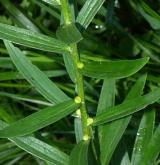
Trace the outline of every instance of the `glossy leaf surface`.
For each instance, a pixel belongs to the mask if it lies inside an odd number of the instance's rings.
[[[30,115],[13,123],[9,126],[0,131],[0,137],[2,138],[6,138],[19,136],[23,136],[29,134],[47,126],[59,120],[73,112],[79,107],[79,104],[77,104],[73,101],[72,100],[61,103],[55,106],[46,108]]]
[[[85,76],[96,78],[114,78],[118,79],[127,77],[132,75],[139,71],[144,65],[148,62],[149,58],[140,58],[142,59],[133,60],[129,60],[111,61],[106,61],[94,62],[96,61],[90,62],[86,62],[84,65],[84,67],[83,71],[82,71]]]
[[[5,44],[11,58],[13,62],[21,74],[22,75],[26,78],[28,82],[48,100],[53,103],[57,103],[62,102],[68,99],[68,98],[54,83],[50,80],[48,78],[45,74],[29,61],[21,51],[17,48],[13,46],[13,44],[7,41],[5,41]]]
[[[50,37],[39,33],[33,32],[33,31],[20,28],[13,26],[8,25],[0,23],[0,39],[5,39],[17,44],[41,50],[51,52],[61,53],[68,52],[68,45],[61,41]]]
[[[55,148],[40,140],[31,136],[27,136],[23,137],[9,138],[9,140],[16,144],[19,147],[29,153],[43,160],[53,163],[57,165],[67,165],[69,159],[68,155],[67,155],[56,148]],[[0,120],[0,130],[2,130],[6,127],[8,127],[8,124]]]
[[[155,102],[159,100],[160,96],[160,88],[158,88],[152,92],[149,93],[145,95],[137,97],[138,98],[130,99],[119,105],[110,108],[109,107],[107,111],[100,114],[95,117],[94,121],[94,125],[98,125],[115,120],[129,115],[134,113],[138,111],[143,109],[149,105],[154,103]]]

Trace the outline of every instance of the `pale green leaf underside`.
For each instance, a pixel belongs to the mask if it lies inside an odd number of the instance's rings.
[[[47,126],[59,120],[75,111],[79,106],[79,104],[77,104],[73,101],[71,100],[59,104],[55,106],[46,108],[30,115],[13,123],[7,127],[0,131],[0,138],[7,138],[12,137],[23,136],[29,134]]]
[[[118,79],[127,77],[132,75],[139,71],[149,60],[150,59],[146,57],[144,58],[143,58],[135,60],[128,60],[112,61],[108,61],[94,62],[96,61],[88,62],[84,63],[84,67],[82,71],[85,76],[96,78],[112,78]]]
[[[29,153],[43,160],[53,163],[57,165],[67,165],[69,160],[69,159],[68,155],[67,155],[61,151],[56,148],[51,146],[44,142],[31,136],[27,136],[23,137],[9,138],[9,140],[16,144],[19,147]],[[0,130],[2,130],[9,125],[0,120]]]
[[[48,79],[47,75],[45,74],[29,61],[21,51],[17,48],[13,46],[13,44],[8,41],[4,41],[6,47],[9,53],[11,59],[19,71],[33,87],[49,101],[54,104],[56,104],[64,101],[69,99],[68,96],[65,95],[52,81]]]
[[[87,155],[88,151],[89,141],[80,141],[75,147],[72,151],[70,157],[69,161],[69,165],[88,165]]]
[[[5,39],[17,44],[18,44],[32,48],[33,48],[45,51],[52,52],[61,53],[68,52],[68,45],[61,41],[39,33],[24,29],[13,26],[8,25],[0,23],[0,39]]]
[[[129,115],[134,113],[138,111],[143,109],[149,105],[152,104],[158,100],[159,100],[160,96],[160,88],[158,88],[155,90],[154,91],[142,96],[140,96],[136,98],[128,100],[121,104],[110,108],[109,107],[107,111],[100,114],[95,117],[94,122],[94,126],[98,125],[115,120]]]

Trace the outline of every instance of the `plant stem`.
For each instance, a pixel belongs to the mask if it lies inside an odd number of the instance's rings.
[[[67,25],[71,23],[72,23],[72,21],[70,9],[68,3],[68,1],[66,0],[61,0],[61,6],[62,6],[61,8],[63,15],[64,20],[64,24]]]
[[[71,54],[74,62],[76,77],[76,84],[78,96],[82,99],[81,104],[80,111],[81,109],[81,117],[82,123],[83,135],[88,135],[89,137],[89,130],[87,126],[87,117],[88,119],[87,115],[85,101],[84,89],[83,80],[83,76],[80,69],[78,69],[77,64],[81,63],[80,62],[79,56],[78,54],[77,45],[75,44],[71,44],[71,47],[70,45],[72,52]]]
[[[76,79],[75,84],[76,82],[76,91],[78,95],[81,99],[81,108],[80,106],[81,116],[82,123],[83,137],[88,137],[86,136],[90,137],[90,130],[88,126],[87,125],[87,121],[88,117],[85,102],[84,86],[83,81],[83,76],[79,67],[78,69],[78,64],[81,64],[77,47],[77,44],[70,44],[70,51],[71,57],[73,61],[74,65]],[[67,25],[72,23],[72,21],[71,12],[69,7],[68,0],[61,0],[62,11],[64,19],[64,24]]]

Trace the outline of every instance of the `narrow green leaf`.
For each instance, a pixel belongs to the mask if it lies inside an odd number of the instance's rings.
[[[82,35],[81,34],[77,28],[74,23],[67,25],[63,25],[57,29],[56,33],[57,37],[63,41],[64,42],[68,44],[75,43],[77,43],[83,39]]]
[[[127,77],[132,75],[139,71],[149,60],[149,58],[145,57],[147,58],[143,58],[135,60],[129,60],[111,61],[105,61],[95,62],[97,61],[87,62],[84,65],[83,71],[82,69],[84,75],[89,77],[98,78],[114,78],[118,79]]]
[[[103,135],[101,135],[102,139],[101,146],[101,161],[102,165],[108,164],[109,163],[113,153],[124,132],[127,127],[128,124],[131,118],[131,116],[127,116],[127,117],[111,122],[103,125],[99,128],[103,127],[103,132],[99,132]],[[134,98],[141,95],[145,84],[146,79],[146,75],[143,76],[137,80],[136,84],[133,86],[131,90],[128,94],[125,100],[129,99]],[[105,88],[104,92],[107,90],[107,86],[106,89]],[[110,88],[108,89],[109,91],[110,89]],[[108,110],[107,109],[103,109],[106,110]],[[116,131],[111,131],[114,130]],[[105,107],[107,108],[107,106]],[[105,108],[104,106],[103,108]]]
[[[113,79],[109,79],[105,78],[103,84],[100,97],[98,104],[97,113],[98,114],[102,113],[102,112],[106,110],[104,109],[112,106],[114,106],[115,98],[115,80]]]
[[[6,0],[2,2],[1,0],[1,3],[13,17],[15,19],[19,21],[20,26],[25,27],[29,30],[31,30],[35,32],[40,32],[39,30],[36,26],[36,25],[33,24],[25,15],[8,0]]]
[[[52,106],[53,106],[53,104],[39,99],[34,98],[36,99],[34,99],[33,96],[31,97],[24,95],[13,94],[5,92],[0,92],[0,96],[12,98],[12,99],[24,101],[37,104],[39,105]]]
[[[119,105],[110,108],[109,107],[107,111],[102,113],[98,115],[94,118],[94,122],[93,125],[95,126],[118,119],[132,114],[145,108],[149,105],[152,104],[158,100],[159,100],[160,96],[160,88],[158,88],[152,92],[149,93],[145,95],[137,97],[138,98],[130,99]]]
[[[9,138],[9,140],[16,144],[19,147],[29,153],[43,160],[53,163],[57,165],[67,165],[69,160],[69,159],[68,155],[67,155],[61,151],[56,148],[53,147],[31,136],[24,136],[26,137]],[[2,130],[6,127],[8,127],[8,124],[0,120],[0,130]]]
[[[48,4],[51,4],[53,6],[51,3],[47,3],[50,1],[46,1],[47,4],[45,4],[43,3],[45,0],[41,0],[44,1],[42,2],[39,0],[30,0],[37,5],[43,10],[47,12],[51,15],[58,20],[60,20],[60,15],[58,10],[55,10],[55,8],[60,8],[55,4],[53,8],[47,5]]]
[[[144,114],[141,121],[138,132],[137,133],[136,139],[132,155],[132,165],[137,165],[141,164],[141,157],[146,153],[144,152],[149,152],[146,150],[146,146],[147,146],[149,142],[152,137],[154,128],[155,120],[155,111],[153,110],[149,111],[144,112]]]
[[[99,99],[97,111],[97,115],[101,113],[109,107],[114,106],[115,98],[115,80],[106,78],[104,80],[101,92],[100,99]],[[107,156],[107,150],[111,148],[108,148],[108,141],[111,145],[112,143],[109,142],[109,137],[108,133],[109,129],[109,125],[108,124],[104,124],[104,125],[98,127],[98,132],[100,148],[100,160],[102,165],[105,164]],[[111,135],[111,132],[110,133]]]
[[[11,58],[13,62],[19,71],[21,75],[23,75],[33,87],[43,95],[46,99],[52,103],[57,103],[62,102],[69,99],[53,82],[49,80],[47,76],[34,65],[31,63],[19,49],[13,46],[14,45],[7,41],[4,42]]]
[[[150,138],[150,142],[145,146],[143,147],[145,147],[144,151],[145,149],[144,156],[143,154],[140,161],[141,163],[141,165],[150,165],[155,164],[157,158],[160,152],[160,145],[159,141],[160,137],[160,123],[159,125],[156,129],[151,139]]]
[[[48,4],[53,6],[57,5],[61,5],[60,2],[60,0],[42,0],[43,2],[48,3]]]
[[[23,136],[29,134],[47,126],[59,120],[68,115],[74,111],[79,107],[79,104],[76,104],[74,101],[70,100],[71,101],[66,101],[55,106],[50,107],[46,108],[45,109],[32,114],[28,116],[13,123],[9,126],[0,131],[0,137],[2,138],[6,138],[19,136]]]
[[[106,0],[87,0],[82,8],[78,14],[76,21],[79,24],[85,29],[86,29],[93,19],[101,7],[105,1]]]
[[[141,1],[134,3],[132,1],[130,2],[133,8],[136,10],[143,16],[153,29],[157,30],[160,29],[160,15],[150,8],[145,2],[141,0]]]
[[[29,47],[45,51],[52,52],[61,53],[68,52],[68,45],[61,41],[50,37],[45,35],[28,30],[20,28],[13,26],[8,25],[0,23],[0,39],[5,39],[10,41],[14,43]]]
[[[72,151],[70,157],[69,161],[69,165],[88,165],[88,161],[87,159],[88,151],[89,141],[82,141],[78,143]]]
[[[71,54],[65,55],[67,54],[63,54],[63,57],[66,69],[68,73],[70,78],[71,78],[72,82],[75,82],[76,78],[75,68],[74,70],[75,67],[74,66],[73,58],[72,60]]]
[[[23,79],[25,78],[18,72],[10,71],[8,72],[4,72],[0,73],[0,81],[12,80]],[[56,77],[66,75],[66,71],[62,70],[47,70],[49,71],[44,71],[44,74],[48,75],[46,76],[49,77]]]

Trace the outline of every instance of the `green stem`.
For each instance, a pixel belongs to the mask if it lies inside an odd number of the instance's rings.
[[[68,1],[66,0],[61,0],[61,7],[62,5],[61,9],[63,14],[64,21],[64,24],[67,25],[71,23],[72,23],[72,19],[70,9],[68,3]]]
[[[79,67],[78,69],[78,64],[82,64],[81,63],[78,52],[77,48],[77,44],[70,44],[70,52],[74,65],[76,79],[75,84],[76,82],[76,87],[78,96],[81,98],[81,103],[82,103],[80,108],[81,114],[82,126],[83,134],[86,138],[87,140],[87,136],[90,137],[90,129],[87,125],[87,121],[88,117],[85,102],[84,86],[83,81],[83,76]],[[62,11],[64,19],[64,24],[66,25],[70,23],[72,23],[71,14],[71,12],[68,4],[68,0],[61,0]]]

